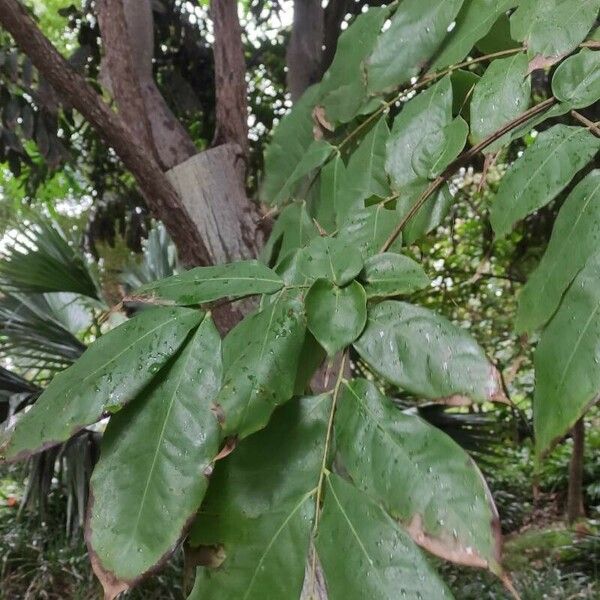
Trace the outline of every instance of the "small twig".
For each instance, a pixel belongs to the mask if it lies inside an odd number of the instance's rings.
[[[598,137],[600,137],[600,132],[599,123],[595,123],[588,119],[583,115],[574,110],[571,110],[570,113],[576,120],[585,125],[589,129]]]

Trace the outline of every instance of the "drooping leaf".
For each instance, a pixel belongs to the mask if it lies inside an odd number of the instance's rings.
[[[156,308],[142,311],[133,318],[99,338],[72,366],[57,375],[29,411],[22,416],[4,444],[1,453],[5,458],[17,460],[66,440],[84,427],[101,419],[105,413],[115,412],[132,400],[144,389],[182,344],[189,333],[202,320],[202,312],[184,308]]]
[[[302,304],[298,299],[282,291],[274,301],[262,310],[247,317],[229,332],[223,344],[224,382],[215,402],[222,410],[224,415],[223,430],[226,435],[235,434],[242,438],[264,427],[276,406],[289,400],[293,393],[299,358],[304,343],[306,321]]]
[[[326,579],[328,597],[332,600],[346,600],[350,598],[368,598],[387,600],[399,598],[424,599],[451,599],[451,593],[407,534],[368,496],[335,474],[329,474],[326,478],[326,494],[317,542],[317,549]]]
[[[412,165],[413,156],[416,148],[427,135],[436,133],[450,123],[452,119],[452,89],[450,77],[446,76],[436,84],[407,102],[403,109],[394,120],[387,147],[386,169],[395,188],[399,190],[403,187],[415,182],[419,177]]]
[[[324,108],[327,119],[333,123],[337,122],[344,123],[349,121],[356,116],[366,96],[367,86],[364,61],[370,56],[377,40],[383,24],[389,13],[389,8],[385,7],[370,7],[366,13],[360,14],[346,30],[342,32],[338,40],[336,54],[320,85],[322,95],[319,104]]]
[[[403,239],[406,246],[413,243],[427,233],[436,228],[447,214],[452,201],[452,196],[447,184],[443,184],[423,205],[406,224],[403,229]],[[403,189],[397,201],[396,209],[398,222],[406,216],[430,184],[429,180],[419,179]]]
[[[293,110],[283,118],[274,131],[272,140],[265,150],[265,177],[262,183],[260,193],[262,201],[268,204],[276,204],[282,196],[282,190],[308,148],[314,140],[312,115],[319,93],[319,86],[315,85],[307,89],[300,99],[296,102]]]
[[[381,118],[378,122],[364,138],[349,160],[342,187],[337,197],[336,210],[338,224],[346,221],[353,211],[363,209],[365,200],[373,196],[385,198],[390,194],[390,189],[385,168],[386,145],[390,134],[385,118]]]
[[[382,504],[391,514],[405,525],[415,541],[436,555],[457,563],[489,568],[496,573],[500,572],[500,526],[498,516],[489,491],[481,474],[474,462],[460,446],[444,433],[416,416],[403,413],[381,394],[373,383],[363,379],[344,382],[335,420],[336,446],[344,466],[356,485]]]
[[[115,579],[129,586],[170,554],[185,531],[186,524],[198,509],[208,485],[208,475],[219,447],[220,429],[216,417],[211,410],[211,404],[220,386],[221,374],[220,337],[210,317],[206,315],[194,335],[177,357],[137,399],[111,418],[102,440],[101,455],[91,481],[92,500],[87,531],[87,539],[94,568],[101,581]]]
[[[217,464],[206,499],[191,531],[190,542],[193,547],[223,545],[225,560],[217,569],[199,567],[190,600],[229,600],[236,597],[251,600],[287,600],[300,597],[314,512],[316,491],[323,454],[331,395],[323,395],[294,401],[276,411],[268,428],[244,441],[231,456]]]
[[[398,222],[398,217],[395,211],[385,208],[382,202],[354,212],[347,222],[343,224],[338,234],[337,238],[357,248],[365,259],[379,252],[382,246]],[[398,237],[390,250],[398,249],[401,245],[402,238]]]
[[[310,288],[305,299],[308,327],[317,340],[331,357],[353,342],[360,334],[364,327],[367,315],[365,290],[358,282],[354,281],[344,287],[338,287],[333,283],[324,279],[318,279]]]
[[[471,401],[482,402],[502,399],[503,395],[496,370],[487,359],[482,349],[470,335],[444,318],[427,309],[402,302],[385,301],[370,310],[366,328],[361,336],[354,344],[357,351],[373,370],[392,383],[415,395],[432,399],[443,399],[450,404],[463,404]]]
[[[394,296],[411,293],[428,286],[430,282],[422,267],[418,263],[406,256],[394,253],[382,253],[369,258],[365,263],[361,278],[364,283],[365,291],[368,298]]]
[[[510,17],[511,33],[513,38],[526,44],[529,56],[558,57],[571,51],[583,40],[596,21],[600,7],[600,0],[521,0],[517,9]]]
[[[459,116],[441,129],[426,135],[416,147],[412,156],[412,166],[416,174],[422,177],[433,179],[443,172],[446,167],[458,156],[464,147],[469,129],[465,120]]]
[[[284,208],[278,217],[260,256],[262,261],[271,265],[277,265],[293,251],[304,246],[309,240],[318,235],[318,230],[308,213],[304,202],[294,202]]]
[[[549,450],[560,438],[566,434],[582,416],[598,399],[600,392],[600,371],[597,366],[600,361],[600,253],[595,253],[579,273],[567,291],[556,313],[543,332],[534,357],[536,380],[534,399],[534,431],[538,456]]]
[[[367,78],[368,90],[373,93],[385,91],[406,82],[412,77],[418,74],[432,57],[447,35],[448,28],[460,10],[463,0],[445,0],[441,2],[422,2],[418,0],[405,0],[392,17],[390,26],[378,39],[372,55],[367,62]]]
[[[344,285],[356,277],[363,267],[363,260],[359,250],[352,245],[336,238],[316,237],[301,251],[301,270],[308,278],[313,279],[321,278],[329,280],[340,286]]]
[[[542,260],[521,291],[515,325],[518,332],[530,332],[542,326],[549,320],[556,310],[563,294],[579,271],[598,247],[598,239],[600,235],[600,170],[596,170],[591,173],[575,187],[561,208],[555,222],[551,238]]]
[[[473,143],[478,143],[521,114],[527,109],[531,93],[531,77],[527,74],[528,66],[528,58],[523,52],[503,59],[496,59],[490,64],[481,79],[475,86],[470,107],[471,121],[471,134]],[[505,142],[503,137],[486,147],[486,152],[493,152],[499,149]]]
[[[437,70],[459,62],[464,59],[478,41],[486,36],[499,17],[518,4],[518,0],[465,0],[457,17],[455,26],[445,39],[433,63],[431,68]]]
[[[555,97],[562,102],[566,103],[572,108],[582,108],[592,104],[600,99],[600,52],[584,48],[580,52],[568,58],[560,64],[554,73],[552,80],[552,90]]]
[[[281,289],[284,284],[282,280],[276,273],[260,262],[255,260],[248,260],[207,267],[197,267],[186,272],[147,284],[138,289],[135,294],[136,299],[162,300],[181,305],[193,305],[206,303],[226,297],[237,298],[255,294],[271,294]]]
[[[591,160],[600,147],[600,140],[583,127],[558,124],[538,135],[534,144],[525,150],[522,156],[516,160],[502,180],[491,208],[490,218],[493,229],[497,236],[504,236],[510,231],[514,223],[553,200],[568,184],[577,172]]]

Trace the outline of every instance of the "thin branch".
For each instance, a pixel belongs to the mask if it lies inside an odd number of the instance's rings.
[[[600,132],[599,123],[595,123],[588,119],[583,115],[574,110],[571,110],[570,113],[575,119],[584,125],[594,133],[598,137],[600,137]]]
[[[531,108],[518,117],[512,120],[495,132],[468,150],[463,153],[446,168],[442,174],[432,181],[419,197],[415,203],[394,229],[381,248],[380,252],[384,252],[388,250],[401,233],[406,224],[420,209],[431,196],[436,192],[438,188],[450,178],[460,167],[466,164],[481,151],[510,131],[529,120],[532,117],[544,111],[552,106],[558,101],[552,97]]]

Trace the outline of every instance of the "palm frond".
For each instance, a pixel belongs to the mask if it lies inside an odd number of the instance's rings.
[[[28,214],[26,218],[18,222],[12,222],[7,229],[0,252],[0,290],[17,293],[30,293],[69,292],[100,300],[100,292],[90,267],[83,255],[68,238],[56,222],[41,217]]]

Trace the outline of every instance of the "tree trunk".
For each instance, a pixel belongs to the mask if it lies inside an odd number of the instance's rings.
[[[569,524],[573,524],[578,520],[585,517],[584,501],[583,494],[583,477],[584,455],[585,431],[584,419],[582,417],[572,429],[573,447],[569,468],[568,496],[567,503],[567,519]]]
[[[216,109],[216,126],[213,145],[232,143],[239,146],[244,161],[239,162],[237,167],[241,174],[245,173],[245,160],[248,154],[248,123],[247,89],[245,79],[246,69],[242,39],[242,33],[238,17],[236,0],[211,0],[211,14],[213,21],[215,38],[214,49]]]
[[[294,0],[294,13],[291,37],[286,54],[287,71],[287,86],[294,103],[309,86],[319,81],[322,74],[323,36],[324,19],[321,0]]]

